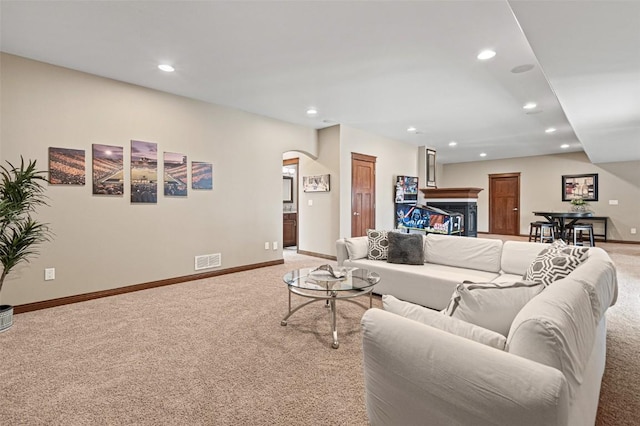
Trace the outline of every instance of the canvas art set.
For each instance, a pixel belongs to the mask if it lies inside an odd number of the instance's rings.
[[[131,140],[130,165],[131,203],[156,203],[158,191],[158,152],[157,143]],[[92,144],[92,194],[103,196],[124,196],[124,148],[119,146]],[[49,147],[49,165],[50,185],[85,185],[85,150]],[[162,159],[163,172],[162,181],[165,197],[187,197],[189,172],[187,155],[164,151]],[[213,190],[213,168],[212,163],[196,161],[191,161],[191,188],[195,190]]]

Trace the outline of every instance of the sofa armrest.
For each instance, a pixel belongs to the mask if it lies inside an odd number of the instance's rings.
[[[559,370],[481,344],[379,309],[369,309],[362,318],[365,389],[367,411],[371,425],[422,425],[426,423],[444,425],[566,425],[568,420],[568,390],[565,378]]]
[[[336,240],[336,252],[337,262],[338,266],[343,266],[344,261],[348,259],[349,257],[348,252],[346,246],[346,242],[344,238],[343,238]]]

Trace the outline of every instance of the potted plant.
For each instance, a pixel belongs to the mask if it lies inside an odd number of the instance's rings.
[[[572,210],[578,212],[584,212],[587,210],[588,204],[582,197],[576,197],[571,200]]]
[[[37,254],[37,249],[40,244],[50,239],[50,232],[47,224],[35,220],[32,216],[38,206],[47,205],[43,183],[47,181],[43,171],[37,171],[35,159],[26,165],[24,160],[21,156],[21,165],[17,167],[7,161],[8,167],[0,165],[0,263],[3,269],[0,275],[0,294],[6,277],[14,267],[23,262],[28,262],[30,257]],[[0,332],[9,328],[13,322],[13,307],[9,305],[0,305]]]

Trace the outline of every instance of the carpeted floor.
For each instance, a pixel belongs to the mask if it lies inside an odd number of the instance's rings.
[[[304,256],[285,250],[286,264],[17,315],[13,327],[0,335],[0,424],[51,425],[125,424],[148,425],[366,425],[367,421],[364,405],[359,322],[364,309],[349,303],[338,304],[338,329],[341,346],[338,350],[332,350],[328,310],[317,302],[293,314],[285,328],[279,322],[286,313],[287,291],[280,277],[291,268],[324,264],[325,260]],[[597,425],[635,425],[640,415],[640,334],[638,328],[640,316],[640,246],[609,244],[605,246],[618,266],[620,293],[618,304],[609,310],[608,362],[602,389]]]

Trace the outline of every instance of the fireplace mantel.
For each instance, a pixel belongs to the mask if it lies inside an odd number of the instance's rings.
[[[469,187],[464,187],[462,188],[426,188],[420,189],[426,199],[443,199],[441,198],[451,199],[455,198],[462,199],[478,199],[478,193],[483,190],[483,188]]]

